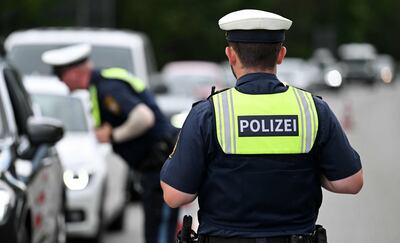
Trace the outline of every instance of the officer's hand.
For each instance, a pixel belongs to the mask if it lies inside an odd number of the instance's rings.
[[[101,143],[110,143],[111,141],[112,130],[112,126],[110,124],[106,123],[100,127],[96,129],[96,134],[97,140]]]

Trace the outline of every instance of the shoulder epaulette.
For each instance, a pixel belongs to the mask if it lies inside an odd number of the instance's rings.
[[[206,98],[209,99],[213,96],[217,94],[225,91],[231,88],[227,88],[220,90],[216,91],[215,88],[216,90],[215,86],[212,86],[210,95]]]
[[[312,95],[314,96],[322,100],[323,100],[322,96],[316,95]]]
[[[195,101],[192,105],[192,109],[194,107],[203,101],[204,100],[200,100],[196,102]]]

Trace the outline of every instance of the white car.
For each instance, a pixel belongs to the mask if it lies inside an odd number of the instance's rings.
[[[191,108],[193,103],[206,98],[210,95],[212,86],[215,86],[217,91],[218,90],[225,87],[224,74],[223,69],[217,63],[204,61],[175,61],[166,64],[163,68],[161,74],[161,80],[163,85],[167,88],[167,92],[157,96],[157,101],[161,109],[170,121],[172,125],[177,128],[181,128]]]
[[[320,82],[319,77],[319,70],[317,66],[300,58],[286,57],[281,64],[277,66],[277,76],[280,81],[301,89],[309,89]]]
[[[25,76],[40,75],[52,75],[52,71],[49,66],[41,61],[41,54],[45,51],[56,48],[79,43],[89,43],[92,47],[91,60],[93,61],[96,68],[118,67],[123,68],[134,74],[149,85],[151,76],[155,71],[155,63],[151,45],[147,36],[142,33],[130,31],[124,31],[108,29],[82,28],[39,28],[28,30],[14,32],[7,37],[4,43],[7,55],[7,59]]]
[[[31,94],[34,103],[38,106],[36,110],[44,116],[56,118],[63,121],[66,133],[63,139],[56,145],[64,168],[63,178],[67,189],[67,211],[66,215],[67,227],[67,235],[72,236],[90,238],[96,242],[100,241],[104,230],[104,226],[110,225],[121,230],[123,226],[126,203],[128,169],[124,162],[111,152],[110,145],[100,145],[96,139],[88,105],[89,94],[85,91],[80,91],[76,94],[70,95],[67,87],[62,83],[47,80],[43,78],[36,80],[25,80],[25,85]]]
[[[216,86],[217,90],[225,87],[224,73],[221,67],[216,63],[204,61],[175,61],[166,64],[163,68],[161,74],[170,94],[174,95],[191,97],[197,99],[202,99],[206,98],[210,95],[211,87]]]
[[[343,74],[343,78],[348,82],[355,80],[363,82],[369,84],[373,84],[379,78],[378,71],[376,67],[377,51],[375,47],[371,44],[367,43],[347,43],[339,46],[338,51],[339,56],[341,60],[340,63]]]
[[[42,53],[48,50],[69,45],[80,43],[87,43],[92,46],[92,50],[90,58],[94,65],[94,67],[99,69],[111,67],[118,67],[123,68],[141,79],[151,88],[155,78],[156,66],[151,44],[150,41],[145,34],[139,32],[118,30],[101,28],[40,28],[14,32],[9,35],[4,42],[6,54],[6,58],[24,77],[25,83],[32,79],[38,79],[45,77],[54,76],[50,66],[42,62],[41,57]],[[132,170],[130,181],[131,187],[131,192],[130,196],[131,200],[137,200],[140,196],[138,180]],[[162,110],[168,114],[169,111]],[[54,77],[53,80],[58,80]]]

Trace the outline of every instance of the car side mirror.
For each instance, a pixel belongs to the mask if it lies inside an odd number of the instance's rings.
[[[32,145],[36,146],[43,144],[48,144],[52,145],[59,141],[63,137],[64,133],[64,127],[62,122],[58,120],[52,118],[38,117],[30,117],[27,122],[27,129],[28,137]]]

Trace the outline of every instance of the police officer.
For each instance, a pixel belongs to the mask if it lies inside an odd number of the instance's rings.
[[[161,188],[159,184],[159,174],[161,167],[171,148],[170,144],[175,131],[161,112],[154,99],[141,80],[121,68],[111,68],[100,70],[94,70],[88,56],[91,52],[91,46],[87,44],[79,44],[45,52],[42,56],[42,60],[46,63],[52,65],[55,73],[72,91],[78,89],[89,89],[92,101],[92,110],[96,128],[96,136],[100,142],[111,143],[115,152],[121,156],[132,168],[141,172],[141,184],[143,188],[142,200],[145,218],[145,238],[147,243],[166,242],[173,242],[177,220],[177,210],[169,208],[163,201]]]
[[[242,10],[228,14],[219,20],[219,27],[226,32],[227,45],[225,52],[237,80],[235,87],[212,95],[209,99],[198,103],[193,107],[184,124],[174,151],[164,165],[161,172],[161,183],[164,193],[164,200],[173,208],[192,202],[198,196],[199,208],[199,228],[200,242],[239,242],[243,243],[260,242],[276,243],[285,242],[314,242],[315,225],[322,200],[321,186],[332,192],[356,194],[361,189],[363,181],[360,157],[350,145],[337,119],[326,103],[322,99],[302,90],[286,85],[276,78],[277,64],[281,64],[286,54],[286,49],[282,44],[285,38],[285,31],[290,28],[293,21],[272,13],[256,10]]]

